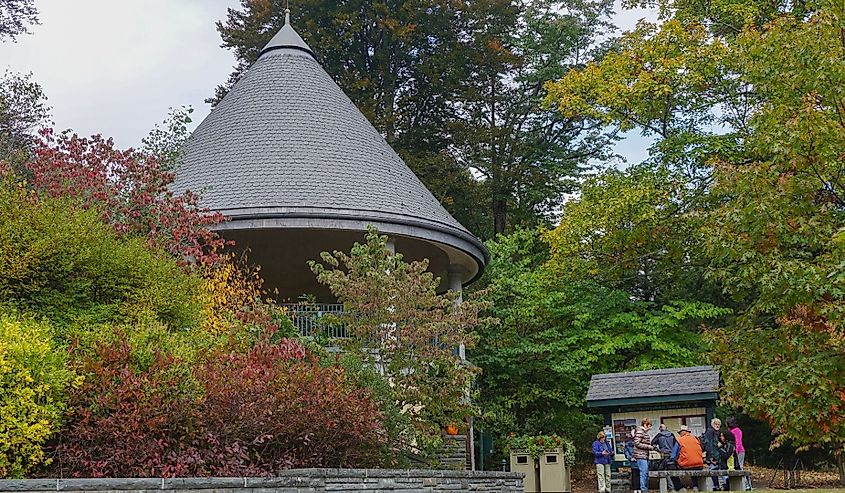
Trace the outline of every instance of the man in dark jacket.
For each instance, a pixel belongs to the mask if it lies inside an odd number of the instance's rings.
[[[659,432],[652,440],[652,445],[660,452],[664,459],[670,456],[677,442],[674,434],[670,431],[668,431],[665,424],[661,423],[659,426]]]
[[[652,440],[652,446],[654,447],[661,453],[662,459],[659,464],[659,469],[665,469],[669,468],[667,464],[677,443],[678,443],[674,435],[671,431],[668,431],[666,425],[662,423],[659,426],[659,432]],[[676,491],[680,490],[678,478],[672,478]]]
[[[721,424],[721,420],[717,418],[712,418],[711,425],[705,432],[701,440],[701,444],[705,455],[704,462],[708,469],[715,470],[719,468],[720,453],[718,449]],[[712,477],[714,489],[719,490],[719,482],[718,477]]]

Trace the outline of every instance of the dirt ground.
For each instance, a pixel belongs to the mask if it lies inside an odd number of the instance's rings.
[[[815,493],[825,493],[832,491],[839,493],[845,493],[845,487],[839,484],[839,475],[834,471],[802,471],[799,476],[795,477],[795,486],[791,491],[795,493],[804,493],[800,490],[811,490]],[[760,467],[751,467],[754,489],[760,492],[773,489],[784,491],[784,475],[782,471]],[[571,474],[572,493],[596,493],[597,487],[595,469],[590,465],[576,465]]]

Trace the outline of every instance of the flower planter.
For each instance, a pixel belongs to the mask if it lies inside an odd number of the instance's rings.
[[[524,485],[526,493],[565,492],[571,492],[570,473],[570,466],[566,464],[564,447],[557,447],[530,451],[526,450],[515,449],[510,451],[511,472],[520,472],[525,474]]]

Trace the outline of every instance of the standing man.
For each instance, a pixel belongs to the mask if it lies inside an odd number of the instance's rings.
[[[635,493],[647,493],[648,489],[648,478],[649,452],[655,448],[651,443],[649,432],[652,427],[651,419],[645,418],[641,422],[641,426],[636,429],[634,436],[634,452],[633,457],[636,461],[639,472],[640,480],[639,484],[640,489],[635,491]]]
[[[705,432],[702,438],[702,445],[705,455],[705,463],[710,470],[717,470],[719,467],[720,456],[719,447],[719,437],[721,434],[721,420],[717,418],[711,420],[710,427]],[[714,489],[719,490],[719,482],[718,477],[712,477]]]
[[[664,459],[670,456],[676,444],[676,439],[673,433],[667,429],[665,424],[661,423],[659,426],[659,433],[652,439],[651,443],[661,454]]]
[[[659,426],[659,433],[652,439],[651,444],[660,452],[661,456],[660,469],[665,470],[669,468],[668,461],[670,458],[677,442],[674,434],[668,430],[665,424],[661,423]],[[678,482],[676,478],[673,477],[673,486],[677,486]],[[676,492],[681,488],[675,487]]]

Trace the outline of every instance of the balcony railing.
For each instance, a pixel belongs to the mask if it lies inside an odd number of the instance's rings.
[[[318,304],[298,303],[280,304],[280,306],[284,308],[295,326],[298,328],[301,335],[307,337],[324,337],[329,339],[346,338],[347,334],[344,326],[336,321],[330,321],[332,315],[337,316],[343,313],[343,304]]]

